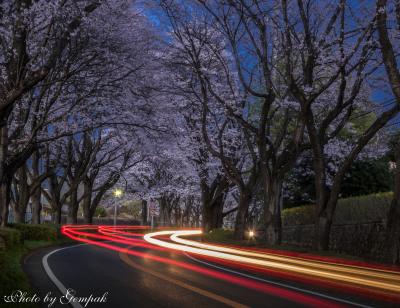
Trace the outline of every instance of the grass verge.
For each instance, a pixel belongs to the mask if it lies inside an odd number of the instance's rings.
[[[0,251],[0,303],[0,307],[15,307],[19,306],[28,308],[33,307],[40,307],[36,304],[28,303],[8,304],[4,302],[4,296],[12,294],[14,290],[19,290],[29,295],[33,294],[34,292],[31,287],[27,276],[22,269],[22,261],[24,256],[36,249],[48,246],[62,244],[70,241],[64,238],[55,240],[50,241],[38,240],[26,240],[21,244],[13,246],[2,251]]]

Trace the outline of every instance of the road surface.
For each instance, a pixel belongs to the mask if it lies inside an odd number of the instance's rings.
[[[140,236],[118,235],[121,242],[113,242],[105,238],[95,238],[97,244],[82,243],[60,248],[43,250],[30,255],[25,261],[25,268],[35,288],[39,290],[42,297],[49,292],[60,297],[65,293],[65,289],[73,289],[77,298],[100,297],[106,295],[106,301],[101,303],[89,303],[86,307],[286,307],[399,307],[393,299],[373,296],[367,292],[358,292],[358,289],[336,288],[328,284],[285,278],[251,269],[234,266],[228,263],[217,262],[210,258],[204,258],[196,254],[156,246],[143,241]],[[74,307],[84,307],[86,303],[82,302]],[[51,307],[66,307],[59,303]],[[133,240],[123,243],[126,238]],[[89,236],[85,236],[84,241],[88,241]],[[43,308],[48,306],[43,303]]]

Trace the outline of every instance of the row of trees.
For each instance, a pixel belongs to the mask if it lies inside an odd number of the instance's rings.
[[[146,18],[132,6],[131,1],[22,1],[1,1],[0,6],[0,159],[0,222],[4,226],[7,222],[11,205],[15,222],[24,222],[29,200],[32,205],[32,223],[39,223],[43,199],[47,201],[53,212],[54,222],[61,223],[61,206],[68,205],[67,223],[77,223],[78,205],[82,205],[86,223],[91,221],[96,208],[104,196],[120,179],[124,172],[143,159],[145,151],[139,151],[146,134],[148,121],[152,121],[154,105],[151,100],[151,78],[156,41]]]
[[[388,149],[388,126],[393,128],[400,109],[400,76],[397,56],[400,6],[396,1],[367,2],[358,5],[346,0],[331,1],[195,0],[158,0],[137,6],[131,1],[29,1],[1,1],[0,8],[0,133],[0,198],[1,224],[6,224],[10,203],[17,221],[22,221],[29,199],[33,206],[33,222],[39,223],[41,202],[44,196],[52,208],[56,222],[60,222],[62,205],[68,204],[68,223],[76,223],[78,208],[82,205],[85,221],[91,222],[95,209],[116,185],[126,187],[125,198],[142,200],[142,217],[146,220],[147,206],[145,200],[156,199],[160,206],[160,216],[164,222],[182,225],[201,223],[206,231],[221,227],[225,218],[234,215],[235,238],[242,239],[250,223],[265,229],[265,239],[270,244],[281,243],[281,214],[283,194],[288,194],[299,173],[306,173],[314,178],[315,228],[315,248],[328,250],[330,231],[337,203],[347,175],[358,160],[369,160],[381,157]],[[390,255],[397,263],[399,247],[400,192],[396,181],[395,195],[388,224]],[[146,16],[159,20],[154,26]]]
[[[315,201],[315,249],[328,249],[330,231],[338,199],[347,175],[357,160],[371,160],[381,157],[388,149],[388,126],[393,128],[399,111],[397,54],[398,2],[364,3],[356,8],[354,3],[342,0],[336,2],[282,1],[251,1],[241,0],[219,1],[166,1],[158,1],[162,11],[159,17],[164,27],[168,25],[162,59],[169,76],[163,87],[162,97],[169,101],[174,101],[177,110],[174,157],[178,155],[188,161],[187,175],[180,175],[174,193],[180,195],[183,191],[177,191],[179,180],[190,184],[185,194],[193,193],[193,176],[199,184],[197,195],[201,201],[203,227],[207,230],[221,226],[223,215],[235,211],[235,238],[242,239],[249,224],[249,214],[261,196],[262,208],[258,223],[265,230],[267,243],[275,244],[281,243],[281,220],[282,192],[290,178],[305,160],[311,162],[308,172],[314,177]],[[393,203],[389,225],[390,241],[386,245],[398,252],[389,255],[398,261],[399,232],[393,225],[399,226],[398,206]],[[177,175],[172,170],[170,181]],[[390,97],[384,102],[379,102],[385,97]],[[226,209],[226,204],[234,205]]]

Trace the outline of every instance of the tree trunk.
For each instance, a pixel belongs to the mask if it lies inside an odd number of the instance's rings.
[[[62,206],[60,205],[52,209],[54,210],[53,215],[53,222],[58,225],[61,225],[62,216],[62,212],[61,210]]]
[[[91,208],[83,208],[84,219],[84,223],[88,224],[92,224],[93,223],[93,219],[94,213],[89,209]]]
[[[77,190],[75,190],[71,193],[70,198],[68,210],[67,221],[68,224],[77,224],[77,218],[78,208],[79,206],[78,201]]]
[[[318,156],[314,152],[314,159],[313,163],[315,176],[315,184],[316,196],[315,213],[314,234],[314,238],[313,243],[314,249],[321,250],[329,250],[329,237],[331,222],[329,222],[328,209],[328,200],[330,194],[326,185],[326,179],[324,159],[322,155]]]
[[[225,197],[225,195],[219,195],[215,200],[212,205],[212,214],[211,225],[213,229],[215,229],[222,228],[223,222],[223,209]]]
[[[207,233],[211,230],[213,229],[212,220],[212,212],[211,197],[208,188],[209,187],[205,188],[206,187],[202,188],[201,197],[202,217],[203,231]]]
[[[343,177],[346,169],[341,169],[340,171],[343,175],[343,176],[338,173],[335,177],[334,182],[329,192],[325,187],[324,198],[319,200],[320,204],[317,203],[317,208],[320,209],[317,214],[315,225],[315,229],[314,248],[320,250],[329,250],[331,226],[332,227],[334,215],[338,200]]]
[[[221,228],[223,224],[223,210],[224,196],[220,194],[215,200],[211,201],[208,199],[202,200],[202,207],[203,211],[202,215],[203,221],[203,228],[204,232],[208,232],[211,230]]]
[[[147,221],[148,211],[147,202],[146,200],[142,200],[141,211],[142,225],[147,225]]]
[[[169,226],[170,224],[170,213],[169,208],[168,210],[169,205],[166,199],[168,199],[164,196],[163,196],[159,199],[160,205],[160,219],[163,227],[164,226]]]
[[[384,245],[384,254],[383,261],[393,264],[400,264],[400,137],[399,135],[394,151],[396,166],[394,178],[394,193],[390,208],[388,214],[387,220],[386,235],[386,239]]]
[[[23,192],[21,192],[21,194],[19,198],[17,203],[13,202],[12,203],[13,214],[15,223],[20,223],[24,224],[25,223],[26,211],[28,207],[29,201],[29,195],[27,191]]]
[[[251,193],[245,189],[240,189],[238,208],[235,223],[234,234],[234,238],[238,240],[244,239],[245,235],[246,223],[246,221],[248,210],[249,205],[251,201]]]
[[[7,119],[1,119],[0,126],[0,225],[4,227],[7,223],[8,217],[8,203],[9,198],[8,177],[6,173],[6,166],[8,150],[8,136],[7,123]]]
[[[397,191],[392,201],[390,209],[388,215],[386,233],[386,235],[384,261],[393,264],[400,264],[400,197],[399,188],[396,188]]]
[[[1,213],[0,213],[2,218],[1,222],[1,226],[6,226],[8,222],[9,209],[10,197],[10,181],[6,179],[5,181],[1,182],[0,183],[0,205]]]
[[[282,236],[281,208],[282,194],[282,182],[277,175],[275,178],[267,182],[268,184],[264,188],[264,212],[266,239],[267,244],[272,245],[277,245],[281,244]]]
[[[326,214],[322,214],[320,215],[319,215],[315,224],[315,232],[314,245],[317,250],[328,250],[329,248],[330,236],[330,231],[332,222],[329,219]]]
[[[32,193],[31,197],[32,207],[32,224],[39,224],[41,223],[41,219],[40,219],[42,207],[41,202],[41,185],[35,189]],[[39,152],[35,151],[32,156],[32,168],[33,178],[36,179],[39,177]]]
[[[41,222],[41,212],[42,208],[41,201],[41,189],[39,188],[34,191],[31,197],[32,207],[32,224],[40,224]]]
[[[20,209],[17,205],[13,207],[13,213],[14,223],[25,223],[26,212],[26,208],[22,207]]]
[[[94,211],[91,210],[92,202],[92,187],[89,181],[85,181],[83,182],[84,188],[84,195],[82,203],[82,206],[84,218],[84,222],[88,224],[92,224]]]
[[[84,223],[91,224],[93,220],[93,217],[92,212],[90,206],[91,206],[90,201],[91,196],[87,197],[86,196],[83,200],[83,202],[82,206],[84,218]]]
[[[228,187],[227,182],[225,178],[221,178],[217,176],[211,186],[204,181],[202,181],[201,186],[201,196],[202,220],[203,228],[204,232],[208,232],[213,229],[221,228],[223,223],[223,209],[226,192]]]

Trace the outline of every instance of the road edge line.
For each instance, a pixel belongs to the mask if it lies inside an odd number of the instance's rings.
[[[51,269],[48,263],[48,258],[52,255],[60,251],[84,245],[88,245],[86,244],[78,244],[76,245],[60,248],[53,250],[47,254],[42,258],[42,265],[47,275],[52,282],[58,289],[61,293],[61,294],[65,295],[67,293],[67,289],[55,275]],[[72,302],[74,303],[68,303],[74,308],[83,308],[83,306],[76,302]]]

